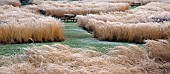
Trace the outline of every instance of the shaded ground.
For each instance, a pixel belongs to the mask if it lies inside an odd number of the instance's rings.
[[[76,23],[64,23],[65,37],[65,41],[61,42],[56,42],[40,43],[36,43],[20,44],[0,44],[0,55],[7,55],[5,56],[16,54],[20,54],[24,51],[22,50],[27,47],[38,46],[45,45],[43,44],[51,45],[55,43],[59,43],[61,44],[68,45],[75,48],[93,48],[91,49],[97,48],[95,49],[101,52],[107,52],[107,50],[106,49],[111,47],[118,46],[125,46],[129,44],[130,43],[120,42],[114,42],[100,41],[93,38],[91,37],[93,36],[80,28],[76,26]]]

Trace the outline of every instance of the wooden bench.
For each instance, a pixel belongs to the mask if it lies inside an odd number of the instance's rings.
[[[139,6],[143,5],[143,4],[139,2],[135,2],[130,5],[132,6]]]
[[[63,14],[65,15],[61,18],[62,20],[67,22],[70,21],[76,22],[78,20],[74,18],[77,16],[74,14]]]

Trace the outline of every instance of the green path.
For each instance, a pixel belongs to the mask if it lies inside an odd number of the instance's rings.
[[[47,43],[34,43],[20,44],[0,44],[0,55],[3,55],[7,56],[17,54],[22,54],[23,53],[23,49],[29,47],[36,46],[40,46],[44,44],[50,45],[54,43],[55,42],[51,42]]]
[[[104,52],[106,52],[106,49],[112,47],[117,46],[121,46],[119,45],[125,46],[129,44],[130,43],[116,42],[111,42],[103,41],[99,41],[91,37],[93,36],[80,28],[78,27],[77,27],[75,23],[65,23],[64,25],[65,37],[65,41],[61,42],[57,42],[41,43],[36,43],[20,44],[9,44],[3,45],[5,44],[0,44],[0,55],[6,55],[19,54],[23,52],[23,48],[35,46],[40,46],[45,44],[50,45],[55,44],[53,43],[58,43],[71,46],[71,47],[80,48],[95,48],[99,51]]]
[[[129,10],[134,9],[140,6],[129,6]]]
[[[100,41],[94,38],[92,38],[92,35],[85,31],[75,25],[75,23],[66,23],[65,26],[65,40],[64,42],[60,42],[61,44],[65,44],[70,46],[73,47],[88,48],[97,48],[97,50],[102,52],[106,52],[106,49],[109,48],[116,46],[121,46],[119,45],[125,46],[129,44],[130,43],[120,42],[114,42]]]

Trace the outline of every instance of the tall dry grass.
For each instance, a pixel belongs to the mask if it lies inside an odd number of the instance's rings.
[[[133,42],[138,43],[143,43],[143,41],[149,39],[153,40],[158,39],[165,39],[170,37],[169,28],[170,27],[169,22],[157,23],[136,23],[138,24],[128,23],[126,24],[118,22],[106,22],[94,20],[90,20],[88,24],[87,26],[86,24],[87,31],[89,30],[93,30],[94,32],[94,37],[95,37],[100,40],[117,41]]]
[[[59,44],[54,44],[56,45],[49,46],[45,45],[42,47],[27,48],[25,51],[25,56],[22,60],[22,62],[16,62],[9,64],[2,65],[0,68],[0,73],[3,74],[8,74],[6,73],[13,74],[66,74],[64,73],[71,74],[98,74],[149,74],[151,73],[166,74],[170,73],[169,69],[170,67],[169,61],[165,63],[161,62],[162,63],[157,62],[153,59],[151,59],[144,57],[148,54],[143,53],[142,49],[137,46],[133,45],[127,46],[120,46],[113,48],[109,49],[109,51],[107,54],[103,54],[99,52],[92,50],[76,48],[73,48]]]
[[[137,13],[141,13],[145,12],[143,13],[150,12],[147,14],[151,14],[151,12],[158,13],[156,14],[161,14],[161,12],[169,12],[170,9],[169,8],[170,4],[169,3],[161,2],[152,2],[150,3],[149,3],[143,6],[140,6],[134,9],[130,10],[127,11],[127,12],[135,14]],[[164,15],[166,15],[165,13]]]
[[[88,14],[92,13],[90,14],[95,14],[95,13],[97,14],[101,12],[105,12],[118,11],[123,11],[128,10],[128,8],[129,4],[125,3],[115,3],[99,2],[95,3],[97,2],[59,2],[49,1],[45,1],[41,3],[34,7],[29,6],[27,7],[26,5],[26,8],[31,9],[39,9],[35,11],[42,10],[44,10],[46,14],[44,15],[50,15],[60,17],[65,15],[63,14],[70,14],[83,15]]]
[[[147,40],[146,43],[146,45],[148,49],[149,57],[151,58],[162,59],[160,60],[170,61],[170,40],[158,40],[160,41]]]
[[[21,5],[19,1],[20,0],[0,0],[0,5],[8,5],[17,6],[17,7]]]
[[[106,22],[106,21],[115,22],[130,23],[140,23],[155,22],[159,22],[170,21],[170,15],[169,10],[168,8],[170,4],[169,3],[157,2],[153,2],[149,3],[143,6],[140,6],[134,9],[128,10],[124,12],[112,12],[97,14],[90,14],[83,16],[84,15],[77,16],[78,22],[78,24],[77,25],[81,27],[86,25],[89,21],[89,19],[93,19],[100,20]]]
[[[120,3],[124,2],[122,3],[128,3],[141,2],[145,3],[151,1],[160,1],[158,0],[106,0],[103,2],[109,2],[118,3],[122,2]],[[93,1],[102,2],[104,0],[90,0]],[[81,0],[84,1],[91,1],[89,0]]]
[[[170,7],[169,9],[170,5],[169,2],[153,2],[149,3],[143,6],[146,6],[143,8],[142,6],[142,9],[149,10],[153,10],[158,9],[166,11],[170,11]]]
[[[77,25],[81,27],[84,26],[86,26],[88,23],[90,19],[94,19],[106,22],[106,21],[115,22],[130,23],[142,23],[155,22],[159,22],[170,21],[170,12],[166,11],[148,11],[142,10],[130,11],[130,10],[126,12],[114,12],[106,14],[105,13],[99,14],[89,14],[84,16],[82,15],[77,16],[78,21]]]
[[[62,24],[60,21],[55,19],[56,18],[42,16],[34,14],[30,12],[28,12],[29,10],[22,9],[15,7],[2,6],[3,10],[4,9],[2,14],[0,14],[1,21],[0,26],[1,33],[0,42],[3,43],[18,43],[30,42],[35,42],[52,41],[62,41],[64,40]]]
[[[106,2],[119,3],[127,3],[131,4],[137,2],[142,4],[146,4],[152,2],[170,2],[169,0],[80,0],[83,1],[88,1],[101,2]]]

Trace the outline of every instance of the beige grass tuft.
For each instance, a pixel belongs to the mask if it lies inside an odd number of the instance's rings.
[[[1,31],[0,42],[3,43],[26,43],[31,41],[32,42],[38,42],[55,41],[62,41],[64,40],[62,24],[60,21],[55,19],[56,18],[42,16],[35,14],[31,13],[31,11],[24,9],[23,9],[16,7],[6,6],[2,6],[3,10],[1,15],[0,13],[1,22],[0,25],[1,25],[0,29]]]
[[[170,40],[158,40],[160,41],[147,40],[146,43],[146,45],[148,49],[148,53],[150,58],[154,58],[163,60],[168,61],[170,61]]]
[[[21,5],[19,1],[20,0],[1,0],[0,3],[0,5],[11,5],[17,7]]]
[[[143,43],[144,40],[149,39],[155,40],[156,39],[165,39],[169,37],[170,37],[169,29],[168,29],[170,25],[168,23],[170,22],[158,23],[139,23],[135,24],[131,23],[132,24],[128,23],[126,24],[118,22],[106,22],[94,20],[90,20],[88,24],[89,25],[86,25],[87,30],[92,29],[94,32],[94,37],[98,38],[100,40],[117,41],[123,41],[130,42]]]

